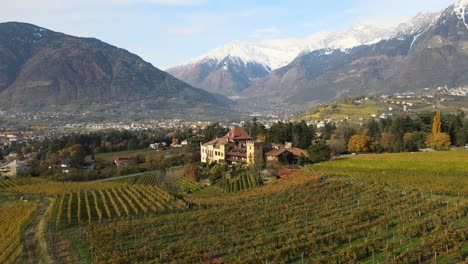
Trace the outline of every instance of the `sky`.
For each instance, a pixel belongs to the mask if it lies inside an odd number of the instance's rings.
[[[0,0],[0,22],[15,21],[31,23],[51,30],[82,37],[94,37],[111,44],[128,50],[138,55],[158,68],[164,69],[187,61],[231,41],[238,40],[254,43],[269,39],[305,37],[319,31],[329,30],[334,31],[343,30],[355,23],[370,23],[384,25],[394,24],[410,18],[420,12],[437,12],[452,4],[457,0],[287,0],[105,0]]]

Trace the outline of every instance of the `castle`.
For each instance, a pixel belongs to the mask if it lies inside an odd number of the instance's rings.
[[[241,164],[252,165],[263,161],[263,147],[261,143],[254,141],[250,135],[245,130],[240,127],[235,127],[223,137],[215,139],[211,141],[201,145],[201,162],[206,163],[221,163],[225,162],[229,164]]]

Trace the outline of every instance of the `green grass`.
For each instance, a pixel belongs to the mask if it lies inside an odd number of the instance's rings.
[[[403,187],[407,189],[420,189],[426,192],[431,192],[439,194],[468,195],[468,151],[451,151],[447,152],[406,153],[392,154],[376,154],[360,155],[333,160],[323,163],[313,165],[307,168],[329,175],[349,176],[369,181],[385,184],[390,184]]]

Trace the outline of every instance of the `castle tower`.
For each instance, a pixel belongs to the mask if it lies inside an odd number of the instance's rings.
[[[246,140],[247,156],[247,165],[251,165],[256,164],[262,161],[263,159],[263,149],[261,145],[257,142],[255,142],[251,140],[247,141]]]

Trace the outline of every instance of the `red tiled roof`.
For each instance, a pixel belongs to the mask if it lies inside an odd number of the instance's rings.
[[[293,155],[298,157],[303,156],[307,156],[307,153],[303,150],[299,148],[292,148],[287,150],[293,154]]]
[[[114,157],[114,162],[117,163],[122,164],[120,163],[125,163],[129,162],[129,159],[131,158],[127,157]]]
[[[270,151],[267,153],[265,154],[268,156],[277,157],[279,156],[287,150],[283,148],[278,148],[280,149],[274,149]]]
[[[233,127],[230,132],[223,137],[232,140],[251,140],[252,138],[243,128],[239,127]]]

